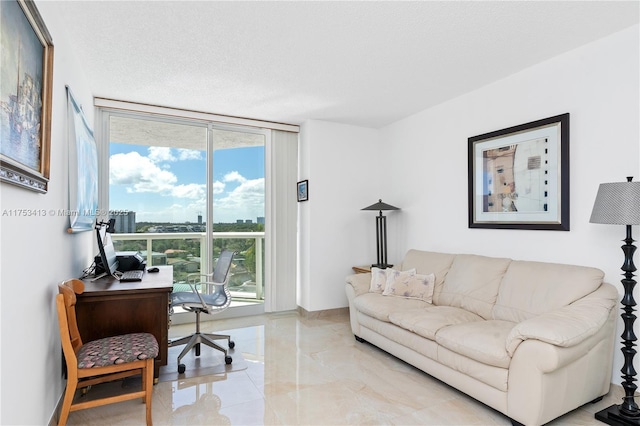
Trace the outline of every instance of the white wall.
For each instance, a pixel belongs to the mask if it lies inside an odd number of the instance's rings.
[[[380,198],[403,209],[388,215],[389,261],[397,262],[408,248],[474,253],[599,266],[622,293],[619,268],[624,257],[620,249],[624,228],[587,223],[599,182],[619,181],[629,174],[640,179],[639,88],[638,26],[530,68],[508,78],[394,124],[380,131],[312,120],[301,126],[300,179],[309,179],[309,201],[299,204],[300,281],[297,304],[310,312],[347,306],[343,283],[352,266],[375,261],[375,213],[359,211]],[[53,303],[59,281],[80,275],[83,268],[89,265],[94,254],[93,233],[66,234],[66,217],[0,217],[0,254],[1,424],[47,424],[63,388],[57,320]],[[571,113],[571,232],[467,229],[467,137],[566,112]],[[0,185],[0,212],[16,209],[68,209],[68,189],[65,84],[69,84],[92,122],[92,97],[81,68],[73,56],[72,43],[65,39],[63,18],[55,11],[55,3],[38,2],[38,7],[54,39],[55,51],[50,191],[45,196],[4,184]],[[619,382],[618,371],[622,364],[618,347],[612,381]]]
[[[4,183],[0,184],[0,211],[4,213],[0,217],[0,261],[1,375],[0,424],[46,424],[51,417],[64,386],[61,370],[61,349],[54,301],[58,282],[81,275],[83,269],[90,264],[94,253],[93,242],[94,234],[90,232],[72,235],[66,233],[69,218],[48,214],[48,210],[68,209],[68,179],[66,123],[66,98],[65,85],[68,84],[84,108],[89,121],[93,121],[93,100],[82,73],[82,67],[75,62],[73,52],[64,36],[64,25],[55,9],[55,3],[38,2],[37,6],[52,36],[54,45],[54,58],[51,153],[49,190],[47,194],[39,194]],[[8,215],[13,209],[44,209],[47,213],[46,217],[24,217]]]
[[[359,210],[374,203],[380,198],[395,205],[394,200],[390,193],[380,191],[385,173],[383,159],[386,154],[381,148],[379,132],[376,130],[310,119],[301,126],[300,149],[300,180],[309,179],[309,201],[299,203],[299,267],[298,305],[310,312],[348,306],[344,289],[346,275],[352,273],[352,266],[375,263],[375,212]]]
[[[607,281],[615,284],[622,295],[620,267],[625,257],[619,248],[625,235],[625,227],[591,224],[589,220],[598,185],[603,182],[623,181],[629,175],[640,181],[640,105],[639,29],[638,25],[539,64],[495,83],[395,123],[382,130],[384,144],[392,145],[385,171],[386,193],[394,193],[394,198],[403,209],[400,216],[402,240],[398,246],[403,252],[410,248],[439,251],[473,253],[514,258],[595,266],[605,271]],[[544,231],[468,229],[467,149],[469,137],[560,114],[570,112],[570,232]],[[611,381],[618,384],[623,360],[618,346]],[[640,334],[640,324],[636,323],[636,334]],[[637,226],[633,236],[639,237]]]

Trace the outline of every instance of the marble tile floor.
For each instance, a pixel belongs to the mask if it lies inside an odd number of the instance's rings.
[[[230,332],[248,367],[244,370],[158,383],[154,386],[153,405],[153,420],[155,425],[485,425],[510,425],[510,420],[503,415],[371,345],[356,342],[350,330],[348,314],[309,319],[292,312],[205,322],[202,326],[202,332]],[[68,425],[144,425],[144,404],[136,400],[71,413]],[[553,421],[548,425],[602,425],[593,418],[595,412],[621,400],[623,394],[622,387],[614,386],[609,394],[600,402],[583,406]],[[192,333],[193,324],[172,326],[169,333],[171,339]]]

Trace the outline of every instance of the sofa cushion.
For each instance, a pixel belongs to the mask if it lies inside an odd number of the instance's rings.
[[[477,314],[486,319],[492,319],[492,311],[497,298],[501,281],[511,261],[505,258],[496,258],[474,255],[462,254],[456,256],[443,284],[439,290],[436,286],[434,293],[434,304],[458,307]]]
[[[398,326],[411,331],[421,336],[431,340],[435,340],[436,333],[442,328],[450,325],[478,321],[484,321],[482,317],[459,308],[429,305],[428,307],[417,309],[398,311],[393,312],[389,316],[389,321]]]
[[[549,263],[526,261],[512,261],[502,281],[492,316],[496,319],[519,322],[568,305],[598,289],[603,281],[604,273],[599,269],[588,267]]]
[[[399,327],[391,323],[378,320],[362,313],[358,313],[357,317],[362,327],[381,335],[383,339],[392,341],[398,344],[411,349],[418,353],[434,360],[437,360],[438,348],[438,344],[434,341],[426,339],[410,331]]]
[[[357,310],[369,316],[373,317],[382,321],[389,322],[389,316],[392,312],[422,308],[430,304],[419,299],[409,299],[385,296],[377,293],[367,293],[356,297],[353,302]]]
[[[393,280],[388,281],[383,292],[383,296],[390,296],[421,299],[431,304],[433,295],[435,276],[433,273],[428,275],[416,274],[405,274],[403,273]]]
[[[406,254],[401,265],[402,269],[408,269],[415,268],[418,274],[427,274],[434,273],[435,277],[435,288],[441,286],[451,266],[456,255],[454,254],[432,252],[410,249]]]
[[[594,335],[604,327],[609,318],[611,310],[617,305],[618,293],[614,286],[608,285],[603,285],[594,292],[569,305],[540,315],[518,323],[511,331],[507,339],[506,346],[509,353],[513,354],[520,343],[526,340],[535,339],[561,347],[571,347],[577,345]]]
[[[504,393],[508,392],[508,384],[510,369],[498,367],[474,360],[468,357],[452,351],[436,343],[437,347],[437,361],[441,364],[480,382],[495,388],[503,393],[502,398],[504,398]],[[487,393],[494,393],[483,387],[478,387],[476,383],[473,387],[476,392]],[[443,381],[457,388],[448,377],[443,377]],[[450,377],[454,378],[457,376],[453,375]]]
[[[446,348],[452,351],[470,358],[485,364],[503,368],[508,368],[511,358],[506,348],[506,343],[507,337],[516,324],[508,321],[492,320],[486,320],[453,325],[441,328],[436,334],[436,342]]]

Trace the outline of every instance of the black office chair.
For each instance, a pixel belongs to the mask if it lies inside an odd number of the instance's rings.
[[[200,347],[201,343],[225,353],[225,364],[232,364],[232,357],[228,355],[228,350],[215,343],[214,340],[227,339],[229,349],[234,348],[235,344],[228,335],[200,333],[200,313],[213,314],[218,313],[228,308],[231,302],[231,296],[228,288],[229,272],[235,252],[224,250],[220,255],[212,275],[191,274],[188,279],[188,283],[192,291],[171,293],[171,307],[180,306],[188,311],[195,312],[196,316],[196,331],[193,335],[184,337],[171,342],[170,346],[186,345],[178,357],[178,373],[183,374],[187,367],[179,362],[194,346],[196,356],[200,356]]]

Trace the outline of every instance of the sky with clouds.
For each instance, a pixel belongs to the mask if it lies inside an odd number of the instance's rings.
[[[149,222],[196,223],[200,213],[206,221],[206,151],[173,148],[111,143],[109,180],[110,184],[110,210],[135,210],[137,222]],[[216,150],[214,154],[213,178],[214,208],[214,223],[235,223],[237,219],[257,221],[257,217],[264,217],[264,196],[265,190],[264,167],[264,147],[245,147],[243,148]]]

